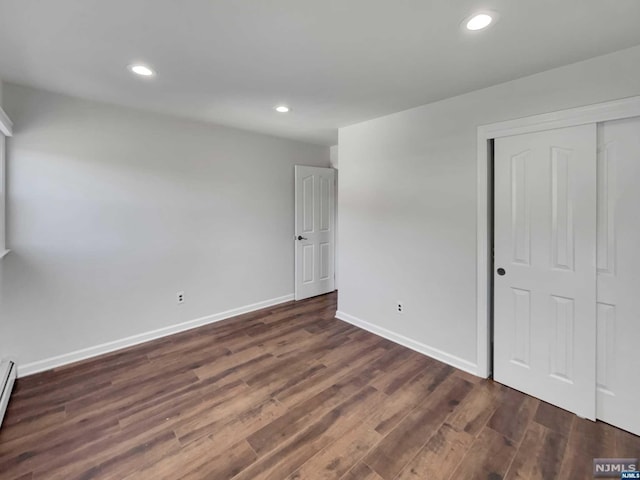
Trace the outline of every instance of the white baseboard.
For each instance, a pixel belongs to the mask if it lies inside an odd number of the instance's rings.
[[[335,317],[393,342],[450,365],[454,367],[474,375],[478,376],[477,365],[474,363],[421,343],[386,329],[360,319],[354,316],[338,310]]]
[[[239,315],[287,302],[294,299],[294,294],[282,296],[203,317],[136,335],[102,344],[27,364],[18,367],[18,378],[27,376],[75,362],[118,350],[177,333],[220,321]]]

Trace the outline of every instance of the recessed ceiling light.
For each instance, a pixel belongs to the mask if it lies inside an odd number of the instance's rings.
[[[149,77],[155,75],[155,73],[152,69],[147,66],[143,64],[133,64],[128,67],[131,72],[141,76]]]
[[[481,30],[489,26],[494,20],[494,16],[488,13],[480,13],[474,15],[465,22],[466,29],[473,31]]]
[[[275,107],[275,110],[280,113],[288,113],[290,110],[291,109],[287,106],[283,105],[280,105]]]

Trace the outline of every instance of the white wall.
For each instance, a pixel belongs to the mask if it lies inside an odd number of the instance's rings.
[[[476,129],[478,125],[610,100],[640,94],[640,46],[388,116],[339,129],[340,163],[339,191],[340,271],[339,316],[397,339],[460,367],[474,371],[477,360],[476,342]],[[394,311],[398,300],[405,302],[405,311],[401,316]]]
[[[293,230],[294,222],[294,163],[329,167],[328,148],[86,101],[5,83],[4,95],[5,109],[13,121],[15,132],[8,149],[8,242],[11,253],[0,262],[0,352],[16,356],[21,366],[239,307],[293,294],[294,283]],[[186,303],[178,307],[175,292],[185,291]],[[44,362],[31,370],[52,364]],[[73,355],[53,362],[68,361]]]

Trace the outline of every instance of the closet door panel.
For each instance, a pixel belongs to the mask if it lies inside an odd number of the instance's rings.
[[[596,309],[596,124],[498,138],[495,142],[495,223],[494,238],[495,258],[494,289],[494,378],[500,382],[593,420],[596,413]]]
[[[597,236],[597,418],[640,435],[640,350],[640,117],[618,121],[606,122],[598,126]]]

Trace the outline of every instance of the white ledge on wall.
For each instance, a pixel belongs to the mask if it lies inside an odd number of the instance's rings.
[[[7,255],[7,254],[11,251],[7,249],[5,250],[0,250],[0,259],[1,259]]]

